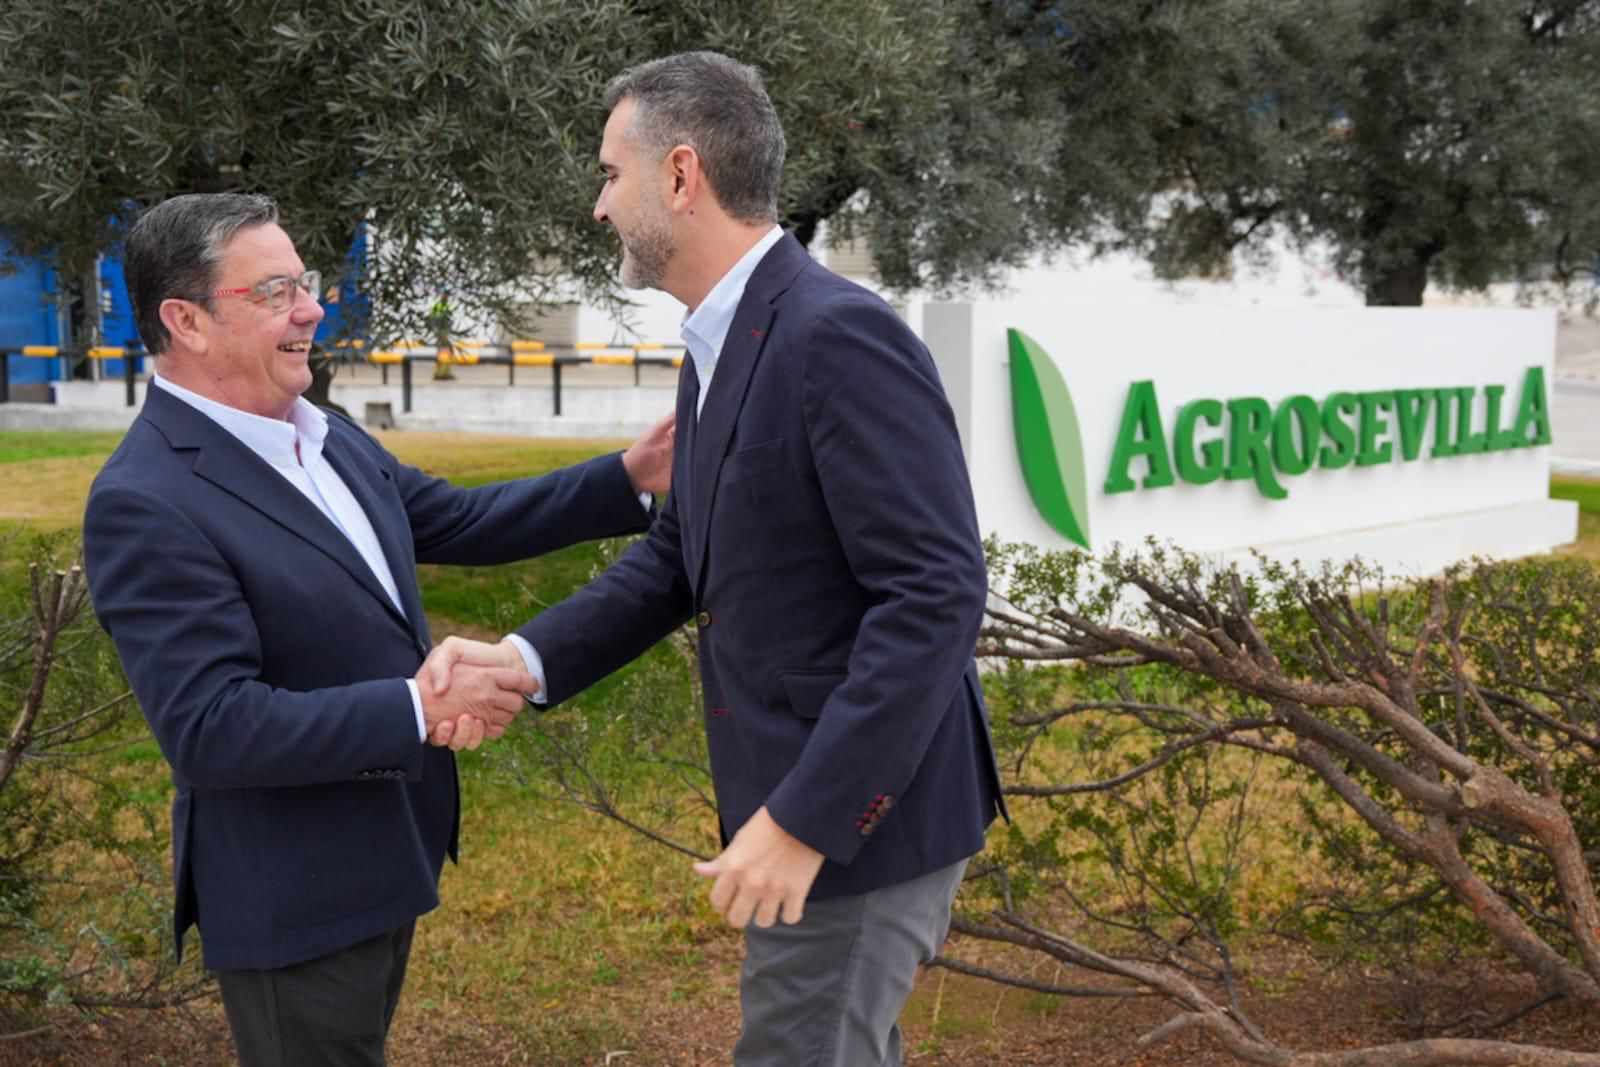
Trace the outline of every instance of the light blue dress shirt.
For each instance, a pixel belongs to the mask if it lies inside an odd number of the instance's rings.
[[[715,366],[750,277],[763,257],[784,236],[781,227],[774,225],[715,285],[698,307],[687,313],[681,328],[681,333],[697,374],[699,389],[696,411],[697,418],[703,409]]]
[[[767,253],[783,236],[782,227],[774,226],[721,278],[697,307],[686,314],[681,329],[681,334],[695,370],[699,386],[695,417],[703,410],[715,366],[751,275]],[[541,658],[536,650],[519,635],[511,634],[506,637],[520,652],[528,671],[539,682],[539,689],[528,697],[536,703],[545,703],[545,679]]]

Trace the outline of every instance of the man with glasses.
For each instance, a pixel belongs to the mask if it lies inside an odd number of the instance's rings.
[[[485,565],[529,557],[579,541],[641,530],[648,519],[638,493],[666,491],[673,433],[669,417],[628,450],[531,479],[462,490],[401,464],[353,422],[305,402],[320,277],[304,267],[268,198],[235,194],[177,196],[146,212],[127,234],[125,264],[137,326],[156,363],[143,410],[92,486],[84,523],[86,561],[94,602],[172,771],[176,938],[198,923],[207,967],[217,973],[240,1061],[248,1067],[384,1064],[384,1043],[403,980],[416,916],[435,908],[442,860],[457,851],[458,798],[453,748],[473,747],[508,724],[535,682],[521,670],[475,669],[452,674],[447,694],[418,681],[431,644],[415,573],[417,561]]]

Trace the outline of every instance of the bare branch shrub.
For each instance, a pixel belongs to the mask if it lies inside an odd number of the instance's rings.
[[[1593,876],[1600,831],[1600,725],[1593,682],[1600,579],[1584,564],[1547,560],[1466,566],[1433,581],[1395,588],[1359,563],[1313,575],[1263,562],[1248,576],[1154,544],[1139,552],[1045,554],[1025,546],[990,546],[995,595],[978,654],[994,661],[992,710],[1018,820],[990,849],[987,887],[964,898],[985,900],[987,914],[957,920],[964,933],[1019,945],[1164,998],[1178,1010],[1146,1043],[1199,1027],[1246,1062],[1289,1065],[1600,1064],[1598,1055],[1453,1035],[1341,1052],[1301,1052],[1276,1046],[1244,1013],[1231,944],[1259,919],[1260,890],[1247,888],[1251,860],[1296,865],[1296,853],[1261,857],[1251,823],[1266,811],[1295,829],[1279,833],[1325,880],[1276,879],[1286,913],[1335,940],[1404,917],[1492,947],[1533,977],[1537,1006],[1560,999],[1588,1009],[1600,1004],[1600,916]],[[1084,918],[1113,949],[1101,953],[1055,931],[1084,928]]]
[[[196,966],[176,968],[170,928],[171,888],[165,871],[166,825],[160,814],[168,797],[162,765],[129,693],[109,641],[90,615],[87,587],[75,552],[58,537],[29,538],[14,530],[0,537],[0,692],[4,697],[4,747],[0,749],[0,1034],[22,1034],[54,1025],[51,1008],[99,1009],[164,1006],[190,999],[204,990],[204,978]]]

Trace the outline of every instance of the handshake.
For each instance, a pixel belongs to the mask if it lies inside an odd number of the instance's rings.
[[[428,744],[454,749],[477,749],[484,739],[498,739],[525,704],[525,696],[535,694],[541,686],[527,670],[520,652],[510,643],[491,644],[449,636],[431,651],[415,677],[421,701]]]

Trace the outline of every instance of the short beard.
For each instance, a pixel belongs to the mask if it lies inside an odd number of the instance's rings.
[[[633,289],[661,289],[669,265],[676,252],[669,223],[659,196],[649,211],[642,212],[633,233],[622,238],[624,250],[621,278],[624,285]]]

